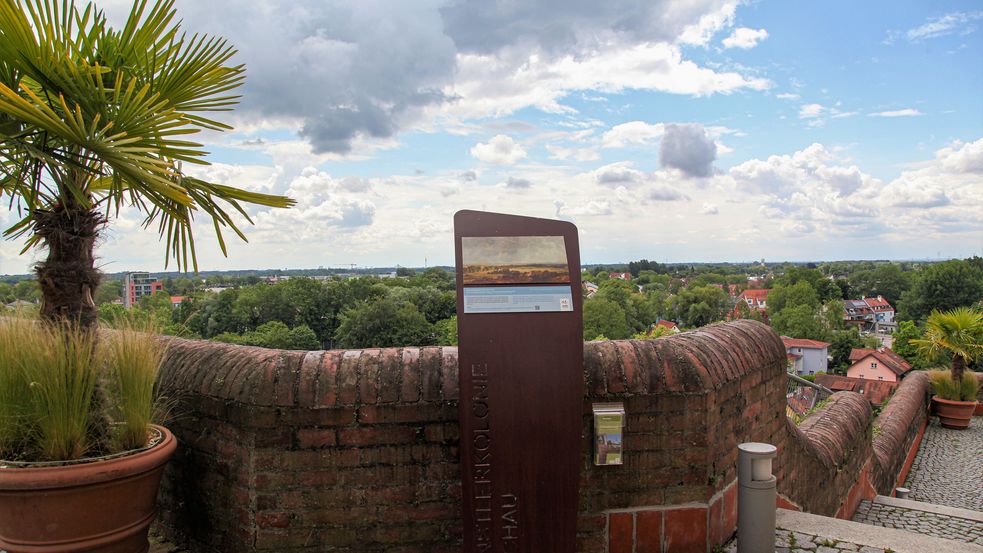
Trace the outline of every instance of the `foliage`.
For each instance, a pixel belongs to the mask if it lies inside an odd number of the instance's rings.
[[[972,306],[983,299],[983,270],[973,260],[952,260],[930,265],[916,275],[910,289],[902,294],[899,304],[899,318],[906,320],[923,320],[934,310],[945,311],[960,307]]]
[[[864,345],[858,330],[854,327],[848,329],[831,332],[828,337],[830,344],[828,351],[831,357],[831,360],[829,365],[830,369],[838,374],[844,374],[851,364],[849,357],[852,350],[856,348],[862,348]]]
[[[194,214],[203,212],[211,217],[220,248],[225,252],[222,226],[244,238],[231,214],[233,210],[249,221],[244,203],[286,208],[294,202],[286,198],[252,192],[197,179],[182,172],[182,164],[205,164],[203,146],[186,138],[203,130],[220,131],[231,128],[211,118],[209,112],[227,111],[238,101],[233,91],[244,79],[244,67],[227,64],[236,51],[223,40],[201,35],[182,35],[171,0],[135,2],[122,30],[110,28],[104,15],[90,4],[80,11],[73,2],[0,0],[0,153],[0,193],[9,196],[20,217],[4,234],[8,236],[26,236],[26,248],[45,247],[49,255],[37,267],[43,298],[42,316],[48,320],[62,319],[87,327],[96,323],[94,298],[101,277],[94,267],[94,245],[107,219],[126,204],[144,213],[146,226],[156,224],[167,251],[181,266],[197,265],[192,227]]]
[[[796,306],[783,309],[770,318],[771,325],[777,333],[790,337],[817,340],[826,340],[826,331],[823,325],[821,316],[817,312],[815,308],[806,304]]]
[[[146,327],[129,326],[120,331],[106,334],[96,339],[97,334],[62,325],[57,326],[31,319],[0,318],[0,458],[16,461],[58,461],[78,459],[142,447],[147,441],[148,425],[163,416],[154,394],[154,384],[163,354],[163,345],[145,333]]]
[[[666,336],[671,336],[677,333],[674,330],[668,327],[660,325],[653,325],[648,331],[636,333],[632,337],[633,339],[650,340]]]
[[[584,302],[583,312],[584,336],[589,339],[593,337],[604,336],[608,339],[625,339],[632,335],[631,329],[628,324],[624,309],[617,303],[609,299],[594,297]]]
[[[434,324],[434,330],[436,337],[437,345],[443,345],[454,346],[458,345],[458,329],[457,316],[454,315],[449,318],[438,321]]]
[[[959,307],[945,312],[933,311],[926,322],[924,337],[920,339],[913,339],[908,342],[916,346],[919,352],[930,359],[942,355],[948,356],[952,363],[950,367],[953,382],[961,382],[966,365],[983,355],[983,312],[965,307]]]
[[[911,287],[912,273],[903,271],[899,265],[892,263],[878,265],[875,269],[859,271],[850,276],[849,281],[850,290],[858,297],[874,297],[880,295],[893,306],[897,307],[898,301],[904,292]]]
[[[116,330],[106,344],[107,351],[107,379],[108,406],[112,411],[114,420],[119,421],[115,438],[119,450],[138,449],[147,443],[147,428],[151,422],[163,418],[163,413],[159,410],[161,405],[155,395],[155,383],[166,349],[165,342],[153,337],[156,332],[152,324],[136,322],[117,323]]]
[[[400,302],[388,296],[372,302],[365,302],[347,310],[341,316],[341,322],[335,333],[335,339],[338,346],[343,348],[388,347],[411,345],[432,345],[435,341],[433,327],[413,304],[408,302]]]
[[[918,369],[926,369],[939,365],[940,359],[929,359],[920,353],[917,346],[910,341],[917,339],[923,335],[924,329],[913,321],[900,321],[898,324],[898,330],[892,334],[892,350],[912,364],[913,368]]]
[[[698,327],[722,320],[729,307],[729,299],[726,293],[719,288],[712,286],[706,286],[683,289],[671,299],[671,308],[675,318],[682,321],[688,327]]]
[[[929,372],[929,376],[933,387],[933,393],[943,399],[954,401],[976,401],[980,385],[975,373],[968,371],[963,374],[961,379],[957,382],[953,377],[951,371],[939,370]]]
[[[779,283],[775,285],[769,293],[767,300],[767,311],[770,318],[785,308],[796,307],[805,305],[812,309],[818,308],[820,301],[819,295],[809,282],[803,280],[790,285]]]
[[[228,332],[217,335],[213,339],[221,342],[262,347],[274,349],[301,350],[318,350],[320,345],[314,332],[304,324],[291,328],[279,320],[275,320],[263,324],[252,331],[248,331],[241,335]]]

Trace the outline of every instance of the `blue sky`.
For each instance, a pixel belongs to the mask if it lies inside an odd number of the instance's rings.
[[[240,49],[237,60],[248,65],[241,106],[229,118],[236,132],[203,136],[213,165],[195,173],[212,181],[295,196],[299,206],[290,210],[251,210],[256,224],[245,229],[250,244],[232,244],[228,259],[217,251],[206,220],[198,231],[201,269],[453,264],[452,214],[459,209],[477,209],[570,220],[579,225],[583,262],[602,263],[644,258],[671,261],[803,260],[962,257],[983,253],[983,2],[735,2],[730,0],[495,3],[475,0],[342,3],[269,0],[246,9],[231,0],[204,3],[178,0],[177,8],[188,29],[225,36]],[[137,214],[125,212],[110,225],[98,252],[105,270],[163,270],[163,249],[152,232],[141,231]],[[20,243],[0,242],[0,273],[25,273],[37,254],[18,255]],[[100,3],[115,22],[125,17],[128,2]]]

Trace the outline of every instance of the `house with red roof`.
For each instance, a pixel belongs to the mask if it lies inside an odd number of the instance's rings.
[[[652,326],[661,326],[673,331],[675,333],[679,333],[680,330],[677,324],[668,320],[662,319],[658,321]]]
[[[815,383],[829,388],[835,392],[840,391],[852,391],[862,394],[872,405],[881,405],[890,397],[900,384],[895,382],[861,379],[837,375],[824,374],[816,376]]]
[[[789,371],[800,376],[807,375],[814,375],[818,373],[827,371],[828,365],[828,348],[831,344],[826,342],[804,339],[790,338],[782,335],[782,340],[787,352]]]
[[[740,302],[744,302],[748,308],[760,314],[766,322],[767,321],[766,306],[766,302],[770,289],[746,289],[736,299],[737,303],[734,308],[732,316],[735,319],[740,317],[739,309]]]
[[[897,382],[913,368],[909,362],[888,348],[870,349],[855,348],[851,351],[849,359],[854,363],[847,370],[847,376],[851,378],[878,381]]]
[[[612,272],[608,275],[610,279],[618,279],[626,281],[631,281],[632,278],[631,273],[625,272]]]
[[[856,325],[861,331],[870,331],[875,330],[879,323],[894,323],[895,309],[879,294],[876,298],[870,298],[864,297],[858,300],[847,299],[843,301],[845,310],[844,319],[847,324]]]

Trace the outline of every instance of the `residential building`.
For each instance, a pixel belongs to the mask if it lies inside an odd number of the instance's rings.
[[[800,376],[809,375],[814,375],[820,372],[826,372],[828,367],[828,349],[830,343],[813,340],[790,338],[782,335],[782,340],[787,352],[789,371]]]
[[[847,370],[847,376],[852,378],[879,381],[894,382],[898,381],[913,368],[910,363],[888,348],[872,349],[862,349],[856,348],[851,351],[849,359],[854,363]]]
[[[590,281],[583,281],[582,286],[585,298],[592,298],[597,292],[599,288],[598,285]]]
[[[170,298],[172,307],[179,307],[186,299],[187,301],[187,296],[171,296]]]
[[[881,323],[894,323],[895,310],[880,294],[876,298],[869,298],[863,297],[858,300],[844,300],[844,319],[847,324],[855,325],[862,331],[871,332]]]
[[[675,333],[679,333],[680,330],[677,324],[668,320],[662,319],[658,321],[652,326],[659,326],[667,328]]]
[[[740,302],[744,302],[748,308],[760,314],[767,321],[767,315],[766,311],[767,303],[767,299],[770,289],[746,289],[736,299],[737,303],[734,308],[733,314],[733,318],[739,318],[739,312]]]
[[[609,274],[609,278],[614,279],[619,279],[627,281],[631,281],[632,278],[630,273],[626,272],[612,272]]]
[[[853,391],[861,394],[873,405],[881,405],[888,399],[899,386],[899,382],[894,382],[854,378],[838,375],[825,374],[816,376],[815,383],[826,387],[834,391]]]
[[[158,279],[145,272],[134,272],[128,273],[124,276],[122,293],[123,299],[123,307],[130,308],[138,301],[140,297],[152,295],[157,292],[163,291],[163,283]]]

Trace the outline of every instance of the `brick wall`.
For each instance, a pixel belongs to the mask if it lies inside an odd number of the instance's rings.
[[[199,551],[353,551],[430,552],[460,550],[460,477],[458,459],[456,348],[438,347],[316,352],[288,352],[172,338],[160,383],[166,394],[179,400],[176,419],[168,425],[180,440],[178,453],[166,472],[161,494],[160,528]],[[744,441],[765,441],[780,447],[775,467],[781,495],[789,502],[815,512],[834,514],[881,466],[872,453],[870,410],[857,394],[838,393],[822,414],[796,429],[785,418],[785,349],[768,326],[750,321],[735,321],[653,341],[590,342],[585,345],[582,469],[578,549],[585,552],[707,551],[732,535],[736,524],[736,445]],[[623,466],[594,467],[591,462],[591,402],[624,401],[627,415]],[[886,459],[904,458],[907,436],[881,449]],[[817,499],[815,492],[827,482],[832,483]]]

